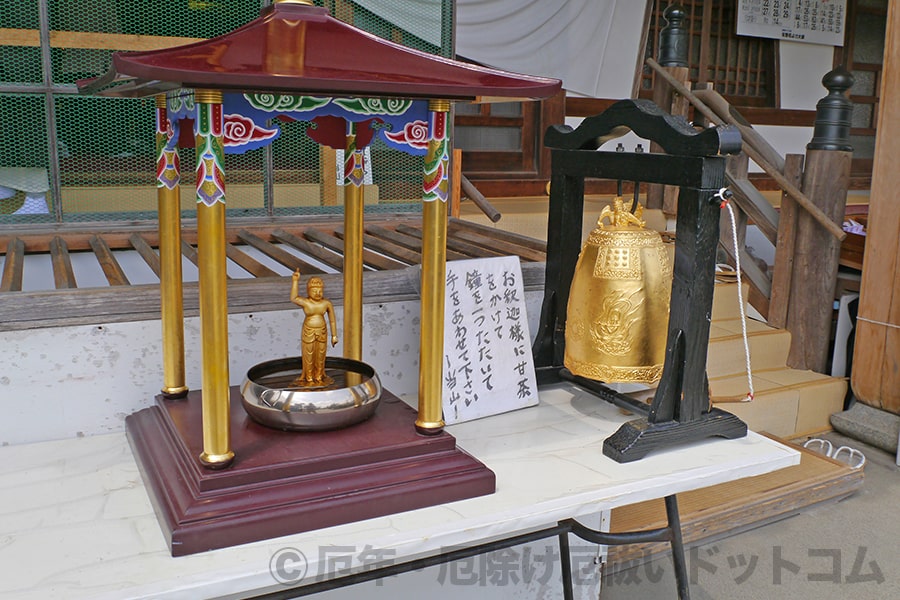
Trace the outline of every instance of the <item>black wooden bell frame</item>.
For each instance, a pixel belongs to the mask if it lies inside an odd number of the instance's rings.
[[[653,103],[645,100],[621,100],[602,113],[585,119],[575,130],[567,126],[553,126],[545,133],[545,143],[552,155],[545,290],[537,336],[532,348],[539,385],[567,380],[592,393],[644,416],[626,423],[604,442],[603,454],[621,463],[643,458],[648,452],[710,437],[739,438],[746,435],[748,426],[734,415],[711,406],[706,367],[721,207],[718,195],[725,186],[725,155],[741,152],[741,133],[731,125],[698,130],[682,118],[666,114]],[[649,407],[594,381],[572,374],[563,365],[567,303],[581,243],[586,177],[679,186],[672,290],[665,360],[661,380]],[[597,151],[606,142],[630,131],[659,145],[666,154]]]

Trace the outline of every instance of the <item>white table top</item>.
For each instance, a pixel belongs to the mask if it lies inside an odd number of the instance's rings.
[[[184,557],[171,558],[124,433],[0,448],[0,597],[19,600],[57,598],[185,598],[234,597],[282,589],[268,570],[271,558],[282,548],[301,550],[309,564],[306,581],[328,577],[329,561],[320,560],[321,549],[335,545],[359,567],[366,548],[394,563],[439,553],[442,548],[482,543],[554,525],[561,519],[591,515],[607,509],[772,471],[799,463],[798,452],[756,434],[737,440],[710,440],[655,454],[629,464],[618,464],[602,455],[602,442],[629,418],[614,406],[562,384],[541,390],[541,405],[448,428],[461,447],[484,462],[497,476],[496,494]]]

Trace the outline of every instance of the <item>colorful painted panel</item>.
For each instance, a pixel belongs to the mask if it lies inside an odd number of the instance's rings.
[[[427,149],[428,135],[428,105],[426,100],[315,97],[258,93],[260,94],[225,94],[223,103],[224,119],[224,143],[226,153],[239,154],[268,145],[281,134],[277,120],[297,120],[320,123],[323,117],[337,118],[372,128],[371,136],[358,131],[358,145],[360,149],[370,143],[374,136],[380,136],[388,147],[413,155],[424,155]],[[172,96],[167,103],[172,121],[193,118],[193,99],[189,96]],[[313,140],[336,149],[344,149],[345,143],[344,127],[308,133]]]

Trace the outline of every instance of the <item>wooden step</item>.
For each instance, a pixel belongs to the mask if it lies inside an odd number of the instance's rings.
[[[717,283],[714,288],[711,316],[712,321],[727,319],[735,319],[740,318],[740,314],[737,291],[738,287],[736,283]],[[748,287],[745,283],[743,286],[743,297],[746,301],[748,291]]]
[[[711,312],[711,321],[737,319],[741,316],[738,299],[738,285],[735,283],[716,283],[713,296],[713,304]],[[743,282],[742,287],[742,296],[746,310],[749,291],[749,285]]]
[[[733,321],[717,321],[711,326],[709,343],[707,372],[710,379],[737,374],[746,373],[746,355],[739,320]],[[787,331],[774,329],[752,320],[747,320],[748,343],[750,351],[751,367],[754,371],[784,367],[790,346],[790,335]]]
[[[736,283],[718,283],[715,287],[708,357],[708,373],[713,404],[739,417],[754,431],[765,431],[784,437],[794,437],[830,430],[830,415],[842,410],[847,388],[846,380],[803,370],[790,369],[785,365],[791,341],[789,332],[772,328],[766,324],[749,318],[746,322],[750,349],[755,397],[752,402],[744,402],[749,390],[746,372],[746,360],[741,327],[741,318]]]
[[[797,391],[759,377],[755,373],[753,378],[755,395],[752,401],[742,401],[746,398],[749,389],[746,374],[710,379],[710,387],[713,405],[733,414],[743,420],[752,431],[764,431],[780,437],[793,437],[799,412],[799,395]]]
[[[785,368],[770,372],[760,373],[762,377],[782,385],[796,390],[798,394],[798,414],[795,429],[795,436],[814,434],[831,429],[830,415],[842,411],[848,387],[847,379],[820,374],[812,371]]]
[[[850,495],[862,487],[864,480],[863,469],[853,470],[845,464],[804,448],[779,440],[796,448],[802,453],[800,464],[767,474],[679,494],[678,500],[684,543],[688,545],[707,543],[785,518],[813,506],[837,501]],[[664,503],[662,499],[612,509],[610,531],[629,531],[664,527],[666,522]],[[609,547],[607,570],[614,571],[636,565],[669,551],[669,544],[662,542]]]
[[[830,430],[830,414],[842,411],[847,388],[847,379],[827,376],[814,372],[784,368],[753,371],[754,400],[748,402],[744,401],[749,388],[746,374],[736,375],[710,379],[710,388],[714,405],[735,415],[745,421],[751,430],[768,432],[782,437],[795,437]]]

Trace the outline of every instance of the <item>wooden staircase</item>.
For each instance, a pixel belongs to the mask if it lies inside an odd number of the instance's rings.
[[[750,318],[746,319],[755,397],[750,402],[745,401],[749,389],[736,283],[717,283],[714,297],[707,368],[713,404],[736,415],[746,422],[751,430],[768,433],[787,440],[832,429],[829,420],[831,414],[842,411],[848,383],[845,378],[832,377],[811,371],[788,368],[786,363],[791,341],[790,333]],[[745,284],[744,301],[747,297]]]

